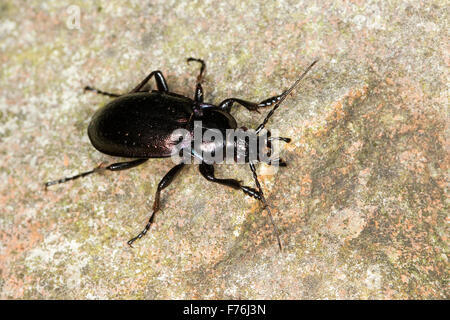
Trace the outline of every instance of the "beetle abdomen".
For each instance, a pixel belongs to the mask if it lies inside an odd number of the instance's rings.
[[[178,142],[171,139],[172,132],[177,129],[185,128],[191,114],[193,101],[191,99],[173,94],[153,91],[128,94],[117,98],[106,105],[95,113],[88,127],[88,135],[94,147],[101,152],[115,156],[138,158],[155,158],[171,156],[173,148]]]

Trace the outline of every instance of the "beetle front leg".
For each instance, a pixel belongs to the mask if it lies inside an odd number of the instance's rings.
[[[255,111],[259,113],[259,108],[262,108],[271,106],[281,99],[282,95],[278,95],[280,96],[276,96],[266,99],[259,103],[250,102],[248,101],[236,98],[230,98],[225,100],[220,103],[218,107],[223,110],[227,112],[230,112],[232,107],[234,103],[237,103],[241,105],[250,111]]]
[[[116,163],[114,163],[105,167],[101,165],[91,170],[69,177],[62,178],[57,180],[50,181],[45,183],[45,189],[52,185],[63,183],[71,180],[75,180],[82,177],[89,175],[93,173],[97,173],[106,170],[113,171],[117,171],[129,169],[137,166],[147,161],[149,159],[139,159],[131,161]]]
[[[261,200],[260,192],[255,189],[247,186],[242,186],[241,182],[237,180],[233,179],[220,179],[215,177],[214,172],[214,166],[202,162],[199,166],[199,170],[203,177],[212,182],[218,183],[238,190],[242,190],[246,194],[258,200]]]
[[[143,237],[147,233],[151,226],[153,222],[156,211],[157,213],[160,209],[160,195],[162,190],[169,186],[172,181],[185,165],[184,162],[173,167],[162,179],[159,183],[155,196],[153,207],[153,212],[152,212],[148,222],[144,229],[136,236],[128,241],[128,245],[132,246],[133,242]]]
[[[318,60],[315,60],[303,73],[290,88],[286,90],[281,94],[264,100],[259,103],[255,103],[235,98],[230,98],[223,101],[219,104],[219,108],[225,111],[230,112],[231,108],[234,103],[238,103],[246,108],[251,111],[256,111],[260,108],[268,107],[274,105],[274,107],[264,120],[264,121],[256,131],[259,132],[264,126],[272,115],[274,110],[279,107],[281,103],[293,90],[296,87]]]

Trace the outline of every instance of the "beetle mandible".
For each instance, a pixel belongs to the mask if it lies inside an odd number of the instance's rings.
[[[250,111],[259,112],[260,108],[273,106],[263,121],[255,130],[257,136],[264,128],[274,112],[301,81],[318,60],[313,61],[291,87],[279,95],[266,99],[259,103],[251,102],[236,98],[229,98],[216,105],[204,102],[202,83],[206,68],[205,62],[200,59],[188,58],[187,62],[195,61],[201,65],[200,72],[197,78],[195,91],[193,99],[169,91],[168,85],[161,71],[153,71],[132,90],[125,94],[110,93],[88,86],[84,89],[115,98],[95,113],[88,127],[88,136],[93,146],[99,151],[109,155],[136,159],[124,162],[114,163],[107,166],[101,165],[89,171],[45,183],[45,188],[55,184],[62,183],[105,170],[114,171],[126,170],[142,164],[151,158],[163,158],[172,156],[179,141],[173,141],[172,132],[178,129],[186,129],[192,133],[194,120],[200,120],[206,123],[206,129],[217,129],[221,131],[228,129],[238,129],[236,120],[230,113],[232,107],[235,103],[244,107]],[[206,161],[196,152],[191,151],[191,156],[196,157],[200,161],[199,170],[202,176],[210,181],[242,191],[246,194],[262,202],[263,208],[267,210],[277,238],[279,248],[282,249],[279,234],[256,174],[255,161],[248,161],[249,147],[245,143],[244,152],[255,182],[256,188],[245,186],[238,180],[217,178],[214,173],[214,166]],[[136,236],[127,242],[130,246],[138,239],[142,238],[149,230],[154,220],[155,215],[160,209],[160,203],[161,191],[171,184],[175,177],[187,163],[182,161],[170,169],[158,184],[154,200],[152,213],[144,229]],[[155,79],[157,90],[143,90],[145,86],[151,78]],[[268,140],[279,140],[290,143],[290,138],[276,137],[269,137]],[[286,166],[285,162],[278,158],[277,163],[281,166]],[[226,142],[215,148],[226,148]],[[234,141],[233,150],[237,151],[238,146]],[[244,126],[241,130],[247,130]],[[267,164],[272,165],[269,160]]]

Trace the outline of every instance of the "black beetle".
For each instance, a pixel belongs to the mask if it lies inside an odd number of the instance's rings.
[[[230,98],[223,101],[217,106],[203,102],[203,90],[201,85],[206,67],[204,61],[200,59],[188,58],[188,62],[194,61],[200,63],[201,67],[195,90],[194,99],[170,92],[163,74],[159,71],[153,71],[129,93],[121,95],[105,92],[88,86],[84,89],[115,98],[115,99],[97,111],[94,115],[88,127],[88,135],[93,146],[101,152],[113,156],[133,158],[139,159],[111,164],[107,166],[100,165],[92,170],[73,176],[45,183],[45,187],[75,179],[104,170],[117,171],[133,168],[145,162],[150,158],[163,158],[172,156],[179,141],[174,141],[172,135],[173,130],[184,129],[193,132],[193,120],[203,120],[205,129],[217,129],[223,131],[227,129],[237,129],[236,119],[229,113],[234,103],[239,104],[251,111],[256,111],[260,108],[274,106],[256,130],[256,136],[260,133],[274,112],[304,77],[317,61],[312,63],[289,89],[277,96],[255,103],[235,98]],[[233,179],[221,179],[215,177],[213,164],[207,163],[198,153],[192,152],[192,156],[200,158],[199,171],[208,180],[236,189],[240,189],[246,194],[262,202],[269,215],[275,231],[280,249],[282,248],[277,230],[257,176],[254,161],[246,160],[251,169],[257,189],[242,185],[240,181]],[[173,167],[160,181],[156,192],[153,207],[153,211],[145,228],[136,236],[128,241],[129,245],[146,234],[153,222],[155,214],[160,208],[160,192],[167,187],[186,164],[182,162]],[[153,76],[158,90],[145,91],[144,87]],[[276,137],[267,140],[281,140],[288,143],[290,138]],[[243,152],[248,156],[248,144],[245,144]],[[277,159],[280,166],[287,165],[282,159]],[[215,148],[226,148],[224,144]],[[235,151],[238,146],[234,144]]]

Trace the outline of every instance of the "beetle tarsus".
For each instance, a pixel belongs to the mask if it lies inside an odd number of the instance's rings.
[[[165,176],[161,180],[158,185],[158,187],[155,196],[155,200],[154,200],[152,213],[144,229],[135,237],[126,242],[131,246],[132,243],[146,235],[150,228],[153,223],[154,218],[156,213],[160,210],[160,197],[161,191],[170,185],[174,179],[185,165],[184,163],[180,163],[167,172]]]
[[[201,64],[201,67],[200,72],[197,78],[197,83],[201,83],[203,79],[204,74],[206,69],[206,65],[204,61],[204,60],[190,57],[188,58],[187,59],[188,64],[189,62],[193,61],[197,62]]]
[[[55,180],[44,183],[46,191],[49,186],[62,183],[84,177],[93,173],[98,173],[105,170],[113,171],[117,171],[129,169],[139,165],[147,161],[149,159],[139,159],[135,160],[116,163],[106,166],[105,162],[100,163],[98,166],[93,169],[76,175]]]
[[[84,92],[89,91],[95,92],[95,93],[103,95],[110,97],[117,97],[122,96],[119,94],[111,93],[100,90],[90,86],[85,86],[84,88]]]
[[[195,88],[194,100],[198,103],[203,103],[204,97],[204,95],[202,85],[204,74],[206,69],[206,65],[204,61],[201,59],[194,58],[190,57],[191,58],[187,58],[187,63],[191,62],[192,61],[199,62],[201,65],[200,72],[198,76],[197,77],[196,90]]]

